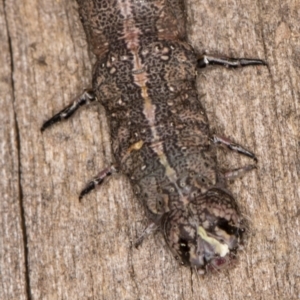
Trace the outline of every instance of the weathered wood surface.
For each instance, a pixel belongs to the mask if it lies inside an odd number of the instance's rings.
[[[1,103],[0,118],[1,197],[0,208],[0,299],[300,299],[300,240],[299,235],[300,193],[299,183],[300,171],[300,4],[298,0],[279,1],[187,0],[188,27],[189,39],[197,51],[232,56],[259,57],[267,60],[270,66],[235,70],[212,68],[199,72],[199,90],[215,131],[229,136],[253,150],[259,158],[258,170],[231,184],[231,189],[238,199],[246,216],[251,220],[251,231],[245,252],[240,253],[240,264],[234,269],[221,274],[199,278],[187,268],[179,267],[167,248],[160,234],[148,238],[137,251],[131,244],[146,225],[142,209],[124,176],[117,176],[79,203],[78,194],[88,179],[110,163],[111,157],[109,136],[103,107],[95,104],[81,111],[69,121],[55,126],[41,135],[39,129],[44,120],[63,107],[91,81],[91,64],[84,33],[79,20],[75,1],[58,0],[2,0],[0,10],[0,99]],[[226,168],[251,163],[235,154],[220,152],[220,161]]]

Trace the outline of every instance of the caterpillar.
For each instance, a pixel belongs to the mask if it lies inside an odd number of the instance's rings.
[[[236,201],[227,187],[227,180],[241,175],[255,168],[255,163],[237,169],[224,171],[217,162],[216,152],[217,146],[224,146],[231,150],[257,160],[254,153],[224,137],[213,134],[210,129],[208,119],[195,86],[197,70],[213,64],[233,68],[266,64],[262,59],[255,59],[219,57],[196,53],[187,40],[185,27],[184,0],[78,0],[79,12],[89,45],[96,58],[93,73],[92,87],[86,90],[69,105],[45,122],[41,127],[42,131],[56,123],[68,118],[81,107],[93,101],[99,101],[105,108],[110,129],[113,158],[112,163],[103,170],[89,182],[79,195],[80,199],[117,172],[127,176],[137,197],[142,203],[149,221],[149,225],[137,241],[137,247],[146,236],[156,230],[161,230],[167,244],[179,262],[194,269],[201,275],[210,270],[221,270],[231,267],[236,259],[236,253],[243,241],[247,226]]]

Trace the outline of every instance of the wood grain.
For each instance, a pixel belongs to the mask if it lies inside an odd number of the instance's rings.
[[[259,160],[258,169],[233,183],[230,187],[251,223],[248,243],[240,255],[240,262],[236,268],[227,272],[199,278],[187,268],[180,267],[169,252],[160,233],[148,238],[138,250],[131,245],[146,225],[142,207],[134,196],[127,180],[122,176],[114,177],[98,191],[89,195],[79,204],[78,195],[86,182],[111,162],[109,131],[103,107],[95,104],[79,112],[70,121],[54,126],[42,134],[39,129],[44,121],[67,104],[90,83],[92,61],[78,15],[75,1],[59,0],[2,0],[0,10],[0,73],[0,100],[2,105],[0,120],[0,145],[2,198],[0,202],[0,299],[298,299],[300,295],[299,229],[300,195],[299,181],[300,173],[300,138],[299,134],[300,112],[300,3],[295,0],[282,1],[186,0],[189,40],[198,52],[238,57],[258,57],[266,60],[270,66],[230,70],[214,67],[199,72],[198,88],[215,132],[228,136],[255,152]],[[220,163],[225,167],[236,167],[252,162],[232,153],[219,152]]]

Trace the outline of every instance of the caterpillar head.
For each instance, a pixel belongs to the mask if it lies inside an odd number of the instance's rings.
[[[199,195],[183,208],[170,211],[165,216],[162,221],[162,226],[166,241],[177,259],[181,261],[182,264],[190,266],[202,274],[210,270],[221,270],[231,267],[236,260],[236,252],[238,248],[242,243],[243,235],[245,228],[244,222],[240,214],[235,200],[229,192],[223,189],[217,188],[212,188],[205,193]]]

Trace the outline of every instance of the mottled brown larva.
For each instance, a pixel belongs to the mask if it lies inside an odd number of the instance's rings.
[[[86,91],[71,104],[43,124],[42,131],[53,124],[69,117],[81,106],[97,99],[105,108],[110,126],[114,162],[89,182],[79,197],[81,198],[114,173],[120,172],[128,176],[138,199],[142,202],[151,224],[137,243],[141,242],[144,236],[156,229],[161,230],[169,247],[180,262],[195,269],[201,274],[208,270],[220,270],[232,265],[236,251],[242,242],[245,225],[236,201],[226,186],[226,181],[253,169],[255,165],[250,165],[234,170],[223,171],[219,166],[216,157],[216,146],[221,145],[256,160],[253,153],[223,137],[213,135],[210,131],[207,116],[200,102],[195,85],[197,68],[203,68],[209,65],[219,65],[232,68],[253,65],[265,65],[264,61],[257,59],[235,59],[197,54],[186,41],[183,0],[78,0],[79,11],[89,44],[97,60],[94,66],[92,88]]]

